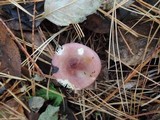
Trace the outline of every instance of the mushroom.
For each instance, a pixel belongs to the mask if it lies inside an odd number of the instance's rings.
[[[95,51],[94,51],[90,48],[84,45],[77,43],[68,43],[58,48],[54,55],[52,59],[53,73],[53,75],[60,84],[65,87],[68,88],[75,90],[80,90],[89,86],[95,81],[101,70],[101,62],[99,57],[96,53]]]

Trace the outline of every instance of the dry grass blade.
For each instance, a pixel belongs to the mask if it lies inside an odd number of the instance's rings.
[[[18,120],[18,119],[21,119],[21,120],[28,120],[26,118],[24,115],[14,110],[14,109],[9,106],[7,104],[5,104],[6,103],[0,102],[0,107],[2,107],[4,110],[3,112],[1,111],[0,115],[1,114],[1,116],[3,116],[3,118],[1,118],[1,120],[6,120],[6,119],[17,119]],[[12,116],[11,117],[10,116],[6,116],[6,113],[7,113]],[[6,118],[6,117],[9,117],[9,118]],[[7,112],[5,113],[5,112]],[[3,115],[4,114],[4,115]]]
[[[105,110],[104,111],[113,116],[119,119],[123,119],[127,118],[135,120],[137,119],[133,117],[129,115],[128,115],[124,112],[118,110],[113,107],[109,104],[107,103],[94,93],[91,91],[90,91],[93,95],[93,96],[89,93],[86,91],[88,94],[89,95],[96,101],[100,104],[102,105],[100,106],[106,107],[106,109],[101,107],[98,105],[98,106],[96,105],[94,106],[99,108],[100,110],[100,108]],[[88,113],[86,117],[93,112],[93,110],[89,113]],[[93,103],[87,99],[85,100],[93,104],[95,103]]]
[[[9,2],[10,2],[18,8],[20,9],[27,14],[32,17],[34,16],[31,14],[26,10],[19,4],[14,0],[9,0]]]
[[[3,77],[5,78],[14,79],[25,81],[26,81],[26,79],[18,77],[4,73],[0,72],[0,77],[4,78]]]
[[[51,41],[55,41],[54,42],[58,48],[59,45],[58,44],[54,39],[56,37],[61,33],[65,31],[65,29],[66,31],[68,27],[66,27],[64,28],[58,32],[56,33],[47,40],[34,51],[30,56],[31,58],[32,56],[35,62],[46,47],[47,45],[48,47],[48,45]],[[28,57],[27,59],[22,62],[22,66],[24,66],[25,64],[29,64],[27,63],[29,59]],[[30,67],[30,70],[33,66],[33,63]]]
[[[114,18],[106,12],[104,10],[100,9],[98,9],[101,13],[108,17],[112,20],[113,20],[117,23],[123,28],[135,36],[138,37],[138,33],[131,29],[126,25],[120,21],[118,19]]]
[[[126,80],[125,79],[125,83],[126,83],[131,80],[132,77],[137,73],[150,80],[154,83],[160,86],[160,84],[156,82],[149,78],[148,78],[142,74],[138,72],[141,68],[142,70],[142,66],[143,68],[152,58],[153,57],[157,55],[160,51],[160,48],[159,48],[151,55],[153,56],[150,56],[147,60],[146,59],[144,63],[139,65],[139,66],[134,69],[132,67],[133,70],[133,72],[129,75],[128,76]],[[105,99],[105,101],[107,101],[112,98],[110,97],[114,97],[112,96],[114,95],[119,91],[115,90],[110,96]],[[131,67],[127,66],[130,68],[131,68]]]
[[[46,90],[50,92],[61,96],[61,97],[65,97],[66,96],[56,91],[51,90],[44,86],[40,84],[35,82],[35,85]],[[28,78],[24,76],[22,76],[32,83],[33,81],[33,80]]]
[[[118,29],[120,33],[120,34],[122,37],[122,38],[124,41],[128,49],[133,56],[134,54],[131,48],[124,37],[124,36],[121,31],[122,30]]]
[[[80,39],[84,37],[85,37],[83,32],[80,26],[78,25],[80,24],[73,24],[73,26],[75,29]]]
[[[160,95],[157,96],[149,101],[141,105],[142,106],[148,105],[150,103],[160,98]]]
[[[22,69],[22,76],[18,77],[4,73],[0,71],[0,107],[4,106],[7,114],[11,115],[10,119],[25,119],[23,112],[19,112],[8,106],[6,100],[10,99],[16,101],[22,109],[28,112],[31,112],[22,98],[29,98],[36,95],[36,92],[41,89],[45,89],[47,98],[50,102],[50,92],[62,98],[64,102],[63,106],[66,112],[67,119],[70,119],[70,114],[78,118],[81,118],[85,120],[94,119],[112,119],[125,120],[129,119],[133,120],[144,119],[150,119],[155,115],[160,115],[159,108],[154,109],[150,109],[150,107],[160,104],[160,90],[159,88],[160,84],[159,80],[160,66],[160,40],[159,36],[160,32],[159,9],[160,0],[157,0],[154,5],[150,4],[150,1],[145,2],[144,0],[137,0],[129,6],[126,5],[131,0],[119,0],[111,1],[113,4],[112,8],[109,10],[102,7],[98,9],[97,17],[93,20],[100,22],[95,26],[91,24],[92,29],[86,28],[86,22],[79,24],[73,24],[68,27],[62,27],[51,23],[46,20],[43,21],[37,29],[35,25],[38,20],[45,17],[54,12],[62,9],[76,2],[73,0],[65,6],[58,8],[50,13],[35,16],[39,11],[37,2],[43,1],[45,0],[0,0],[0,5],[6,5],[11,4],[17,7],[19,26],[19,33],[15,30],[10,28],[8,24],[9,20],[6,20],[5,23],[1,20],[9,32],[20,49],[24,61],[21,62]],[[102,70],[94,85],[86,89],[79,91],[73,91],[59,85],[52,74],[54,65],[52,65],[51,61],[56,50],[66,43],[71,43],[75,42],[83,44],[94,50],[100,57],[102,64]],[[21,17],[21,12],[32,17],[32,23],[30,31],[24,29],[22,15]],[[135,64],[129,64],[128,61],[131,61],[133,57],[127,60],[122,59],[123,55],[127,58],[131,56],[140,56],[140,61]],[[33,15],[26,10],[21,3],[25,4],[28,3],[33,5]],[[99,30],[98,32],[91,30],[99,27],[101,29],[105,27],[109,29]],[[0,116],[4,119],[9,119],[5,115],[0,112]],[[141,24],[145,25],[142,28],[144,31],[140,32]],[[59,111],[59,117],[65,117],[60,113],[63,111]],[[52,90],[50,86],[52,84],[56,90]],[[127,13],[124,19],[123,17],[123,13]],[[38,44],[36,43],[36,39],[40,39]],[[140,49],[134,46],[138,46],[141,43]],[[155,42],[155,46],[151,46],[153,42]],[[51,104],[47,101],[44,101],[48,104]],[[146,29],[147,33],[143,33]],[[154,48],[150,50],[150,46]],[[123,53],[124,47],[126,51]],[[0,50],[0,58],[1,56],[1,48]],[[35,35],[40,36],[36,38]],[[129,38],[130,40],[135,42],[128,41]],[[138,53],[142,50],[141,54]]]
[[[17,3],[25,3],[38,2],[45,1],[43,0],[13,0]],[[7,5],[12,3],[8,0],[1,0],[0,3],[0,5]]]
[[[159,23],[160,24],[159,20],[158,20],[153,16],[152,15],[151,13],[150,15],[151,10],[155,7],[154,6],[158,5],[160,1],[159,1],[146,12],[145,13],[134,25],[130,28],[130,30],[138,23],[145,17],[147,16],[150,17],[154,18],[155,22]],[[131,5],[139,9],[144,12],[146,10],[144,10],[137,6],[135,5]]]
[[[130,75],[127,75],[129,76],[125,79],[124,84],[130,81],[133,76],[137,73],[143,76],[143,77],[147,77],[142,74],[138,72],[139,70],[140,69],[148,63],[153,56],[158,55],[156,54],[160,52],[160,49],[156,49],[158,50],[154,52],[151,57],[148,58],[144,63],[140,65],[136,68],[135,69],[131,68],[134,70],[133,71]],[[104,99],[105,102],[109,101],[113,96],[114,98],[114,95],[119,91],[118,87],[117,89],[112,92],[109,96]],[[156,82],[149,78],[147,79],[149,79],[156,84],[160,86],[160,84]],[[92,112],[98,109],[96,108],[95,107],[93,111],[92,109]],[[124,85],[122,85],[119,87],[120,88]],[[102,105],[100,104],[99,104],[98,107]],[[130,69],[131,67],[128,66]],[[121,62],[123,63],[122,60]]]
[[[137,0],[137,2],[138,2],[145,7],[148,7],[146,8],[150,9],[155,12],[155,13],[160,14],[160,10],[156,7],[154,6],[159,3],[159,1],[153,6],[149,4],[144,1],[140,0]],[[151,8],[152,8],[153,9],[151,9]]]
[[[29,112],[31,112],[29,108],[17,97],[14,93],[11,93],[13,92],[8,89],[7,91],[14,97],[17,102],[21,105]]]

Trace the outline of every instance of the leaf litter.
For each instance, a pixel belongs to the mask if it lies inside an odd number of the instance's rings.
[[[157,0],[153,1],[143,0],[124,0],[112,1],[108,0],[100,1],[85,1],[81,0],[77,1],[62,1],[57,4],[57,0],[51,1],[50,0],[20,1],[11,0],[7,1],[0,1],[1,8],[0,13],[1,18],[0,39],[0,109],[0,118],[15,119],[19,120],[24,119],[45,119],[60,119],[82,120],[99,119],[103,120],[108,119],[125,119],[140,120],[144,119],[149,120],[159,119],[160,114],[159,101],[160,95],[159,82],[160,76],[159,61],[160,57],[159,54],[160,50],[159,39],[160,33],[159,26],[160,24],[158,14],[159,16],[160,2]],[[88,46],[98,53],[102,63],[102,71],[91,89],[86,89],[79,91],[73,91],[64,87],[57,83],[52,73],[52,69],[51,60],[57,48],[66,43],[77,42]],[[30,99],[36,97],[44,100],[40,103]],[[11,14],[5,10],[7,8],[3,5],[7,5]],[[95,7],[89,5],[94,2],[96,3]],[[44,14],[40,14],[43,10],[43,4],[44,6]],[[53,3],[55,6],[53,9]],[[61,26],[67,26],[65,28]],[[68,3],[73,2],[73,4]]]
[[[2,20],[0,22],[1,29],[0,27],[1,30],[0,35],[0,71],[5,73],[9,73],[9,74],[17,76],[21,76],[21,60],[19,51],[14,41],[12,36],[10,35],[5,26]]]

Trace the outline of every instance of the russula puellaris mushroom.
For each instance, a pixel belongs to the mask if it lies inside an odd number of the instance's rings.
[[[101,68],[101,62],[99,57],[96,53],[95,51],[94,51],[90,48],[84,45],[77,43],[66,43],[68,44],[64,44],[63,46],[58,48],[54,55],[52,59],[53,73],[53,75],[60,84],[65,87],[75,90],[80,90],[89,86],[95,81],[100,72]]]

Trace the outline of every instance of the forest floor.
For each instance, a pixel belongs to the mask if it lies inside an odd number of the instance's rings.
[[[47,0],[1,0],[0,3],[0,120],[87,120],[160,120],[160,0],[116,0],[118,1],[107,0],[99,7],[95,13],[85,16],[86,20],[77,24],[72,24],[64,26],[54,24],[45,18],[44,13],[44,5]],[[53,71],[52,59],[58,46],[74,42],[79,43],[87,46],[95,51],[98,55],[101,61],[102,68],[100,73],[96,80],[91,86],[81,90],[72,90],[59,84],[53,74],[54,70]],[[70,5],[63,7],[67,10],[64,14],[69,14]],[[73,51],[70,51],[69,57]],[[84,2],[84,6],[88,3]]]

